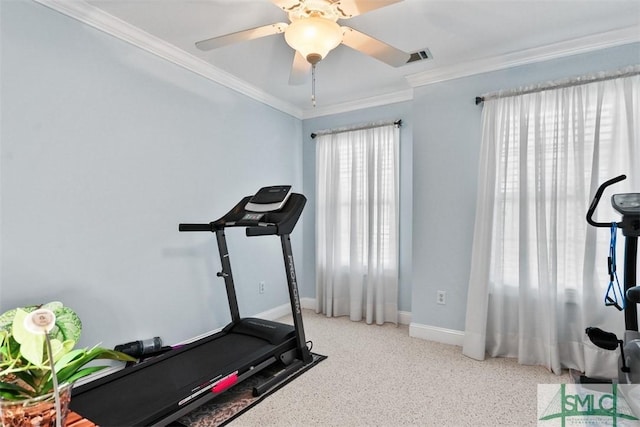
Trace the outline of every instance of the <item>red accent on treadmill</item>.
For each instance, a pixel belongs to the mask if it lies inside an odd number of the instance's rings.
[[[214,393],[220,393],[226,390],[238,382],[238,373],[237,371],[221,379],[216,382],[210,390]]]

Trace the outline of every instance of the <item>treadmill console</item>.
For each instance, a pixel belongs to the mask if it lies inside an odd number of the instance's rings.
[[[254,196],[253,195],[245,207],[246,211],[257,212],[271,212],[280,210],[286,203],[291,193],[291,185],[282,185],[278,186],[262,187]]]
[[[243,221],[260,221],[264,217],[264,213],[246,212],[242,218]]]
[[[179,224],[179,231],[207,231],[214,232],[229,227],[245,227],[247,236],[274,235],[272,234],[282,235],[291,234],[303,210],[306,200],[304,195],[291,192],[291,185],[262,187],[255,195],[244,197],[235,207],[222,217],[207,224]]]

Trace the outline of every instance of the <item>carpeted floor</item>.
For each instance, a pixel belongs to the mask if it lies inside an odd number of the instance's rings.
[[[342,427],[399,426],[441,427],[488,426],[538,426],[537,384],[570,383],[569,374],[558,376],[539,366],[519,365],[515,359],[491,358],[481,362],[463,356],[460,347],[422,340],[410,337],[408,326],[387,324],[380,326],[351,321],[347,318],[330,318],[306,309],[303,313],[306,338],[313,341],[313,351],[328,355],[327,360],[289,384],[231,422],[228,427],[338,426]]]
[[[230,427],[338,426],[343,427],[394,426],[456,426],[538,426],[537,384],[571,383],[569,373],[557,376],[542,367],[519,365],[515,359],[491,358],[481,362],[463,356],[460,347],[411,338],[408,326],[387,324],[380,326],[351,321],[347,318],[329,318],[306,309],[303,313],[306,338],[313,341],[313,351],[327,355],[326,360],[239,415],[228,419]],[[192,414],[185,425],[211,426]],[[290,317],[278,320],[290,323]]]

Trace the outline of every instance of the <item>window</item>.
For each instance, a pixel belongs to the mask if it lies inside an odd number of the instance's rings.
[[[349,315],[352,320],[360,320],[364,314],[368,323],[397,322],[399,182],[398,178],[399,148],[399,130],[393,125],[389,125],[319,136],[316,141],[316,249],[317,299],[320,305],[319,309],[328,315]]]
[[[613,357],[585,344],[585,327],[594,326],[620,334],[624,326],[614,311],[604,305],[603,299],[608,280],[606,269],[609,233],[586,224],[586,212],[599,183],[626,172],[630,178],[614,188],[617,193],[640,187],[637,172],[640,168],[637,112],[640,99],[640,68],[632,67],[602,78],[579,79],[550,89],[516,94],[485,102],[483,109],[482,144],[477,205],[463,353],[479,359],[485,355],[517,357],[521,364],[540,364],[557,373],[568,367],[576,369],[591,377],[612,378],[617,372],[617,356]],[[598,220],[603,223],[620,217],[604,204],[598,210]]]
[[[613,96],[603,96],[601,104],[591,102],[597,95],[597,87],[590,90],[574,92],[568,97],[566,93],[532,94],[505,100],[509,105],[505,112],[498,162],[502,169],[497,187],[497,208],[494,214],[504,218],[501,230],[494,235],[493,249],[500,252],[492,267],[491,277],[508,286],[518,286],[522,274],[530,275],[533,284],[540,282],[539,270],[522,264],[521,253],[537,254],[541,257],[555,257],[558,253],[565,254],[558,262],[556,269],[552,273],[562,288],[574,289],[580,284],[575,272],[583,271],[584,253],[566,246],[583,239],[588,226],[583,215],[575,218],[575,212],[586,212],[590,202],[589,184],[592,166],[592,152],[598,151],[598,176],[608,177],[614,149],[614,115],[616,104]],[[546,233],[546,238],[557,240],[557,253],[539,253],[538,241],[540,233]],[[606,263],[597,263],[597,276],[607,276]],[[597,245],[607,247],[606,233],[599,233]],[[530,224],[537,221],[544,223]]]

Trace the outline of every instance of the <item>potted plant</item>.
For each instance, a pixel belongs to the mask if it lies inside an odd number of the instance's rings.
[[[75,345],[80,337],[82,325],[78,316],[73,310],[59,302],[52,302],[42,305],[11,309],[0,316],[0,426],[28,425],[51,426],[56,425],[56,420],[64,425],[73,383],[79,379],[103,369],[108,366],[85,366],[90,362],[97,359],[108,359],[120,361],[136,361],[133,357],[120,352],[100,347],[74,349]],[[54,376],[52,371],[49,354],[52,354]],[[55,410],[58,404],[60,408],[60,414]],[[59,392],[55,393],[56,386]]]

